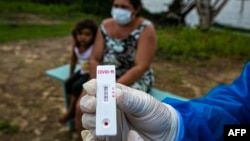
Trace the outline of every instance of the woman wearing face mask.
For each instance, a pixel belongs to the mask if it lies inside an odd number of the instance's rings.
[[[141,0],[112,0],[111,18],[104,19],[99,28],[95,41],[93,50],[89,61],[90,63],[90,78],[96,78],[96,65],[116,65],[116,82],[123,84],[142,91],[148,92],[153,85],[154,81],[153,70],[152,72],[151,66],[154,56],[155,56],[157,43],[156,42],[156,35],[154,25],[148,20],[138,15],[141,10],[142,6]],[[79,105],[80,105],[78,100],[77,114],[76,112],[79,123],[76,123],[77,129],[79,133],[82,127],[81,120],[81,116],[82,114]],[[84,92],[80,95],[82,96],[85,94]]]
[[[141,0],[113,0],[113,3],[111,11],[111,18],[107,18],[101,23],[99,31],[98,31],[92,54],[90,60],[90,74],[91,78],[96,78],[96,65],[116,65],[116,81],[123,84],[143,91],[148,92],[152,86],[154,81],[153,73],[151,68],[151,64],[155,55],[156,49],[156,35],[154,27],[152,23],[148,20],[138,15],[142,7]]]

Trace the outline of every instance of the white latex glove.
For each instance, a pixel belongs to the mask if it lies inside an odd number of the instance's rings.
[[[108,140],[111,141],[171,141],[175,140],[178,126],[178,115],[176,111],[169,105],[161,103],[153,97],[146,93],[126,86],[118,83],[117,82],[115,92],[117,104],[117,136],[109,137]],[[85,140],[104,140],[108,138],[102,137],[95,137],[95,120],[96,100],[95,96],[96,92],[96,80],[92,79],[83,85],[88,94],[81,99],[80,103],[80,107],[83,113],[82,120],[82,124],[84,128],[89,130],[89,134],[87,135],[87,131],[83,131],[82,135],[85,134],[83,138]]]

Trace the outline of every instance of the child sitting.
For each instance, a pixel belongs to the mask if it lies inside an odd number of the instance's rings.
[[[77,23],[72,31],[72,36],[74,40],[74,44],[72,47],[72,52],[70,66],[70,74],[69,78],[65,81],[66,91],[67,94],[69,98],[70,104],[67,113],[59,119],[59,123],[64,124],[69,120],[73,119],[73,118],[75,114],[75,108],[77,100],[82,91],[82,84],[89,80],[88,60],[92,51],[93,45],[97,30],[97,26],[94,21],[93,21],[89,19],[85,19]],[[81,69],[75,73],[74,72],[77,63],[79,63],[81,67]]]

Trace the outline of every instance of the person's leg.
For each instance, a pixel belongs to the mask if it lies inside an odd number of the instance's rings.
[[[59,121],[58,119],[59,123],[64,124],[68,121],[74,118],[75,114],[75,107],[77,100],[78,96],[77,96],[73,94],[75,90],[75,86],[76,88],[78,84],[77,81],[74,83],[73,84],[73,90],[72,94],[68,94],[69,102],[69,106],[65,115],[63,115],[60,119],[59,117]]]
[[[75,74],[65,81],[65,85],[66,91],[69,101],[69,108],[67,109],[67,113],[60,118],[58,120],[59,123],[64,124],[69,120],[73,118],[75,113],[75,106],[77,99],[78,98],[74,96],[76,95],[73,95],[75,87],[76,87],[78,79],[82,77],[81,76],[80,71],[76,72]]]
[[[72,119],[73,119],[73,118],[75,115],[75,107],[77,100],[77,98],[73,95],[71,95],[69,96],[70,104],[66,114],[64,115],[60,118],[58,120],[59,123],[64,124],[68,121]]]

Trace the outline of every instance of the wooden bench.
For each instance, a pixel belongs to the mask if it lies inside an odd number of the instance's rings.
[[[65,88],[64,80],[69,77],[69,64],[68,64],[47,70],[46,73],[48,76],[60,82],[62,86],[63,90],[63,93],[65,101],[65,106],[68,110],[69,106],[69,100],[66,93]],[[165,91],[160,90],[156,88],[152,88],[150,91],[150,95],[151,95],[160,101],[167,97],[175,98],[183,100],[187,100],[187,99],[173,94]],[[74,122],[72,121],[68,121],[67,125],[68,123],[69,130],[74,130]],[[75,70],[76,71],[80,69],[80,68],[78,65]]]
[[[69,69],[70,65],[69,64],[65,64],[67,65],[64,65],[54,68],[47,70],[46,73],[48,76],[60,82],[62,86],[64,98],[65,106],[67,110],[69,107],[70,102],[67,95],[64,81],[68,78],[69,74]],[[73,131],[74,129],[74,122],[71,120],[67,122],[68,127],[70,131]],[[80,68],[78,65],[75,69],[75,71],[79,70]]]

